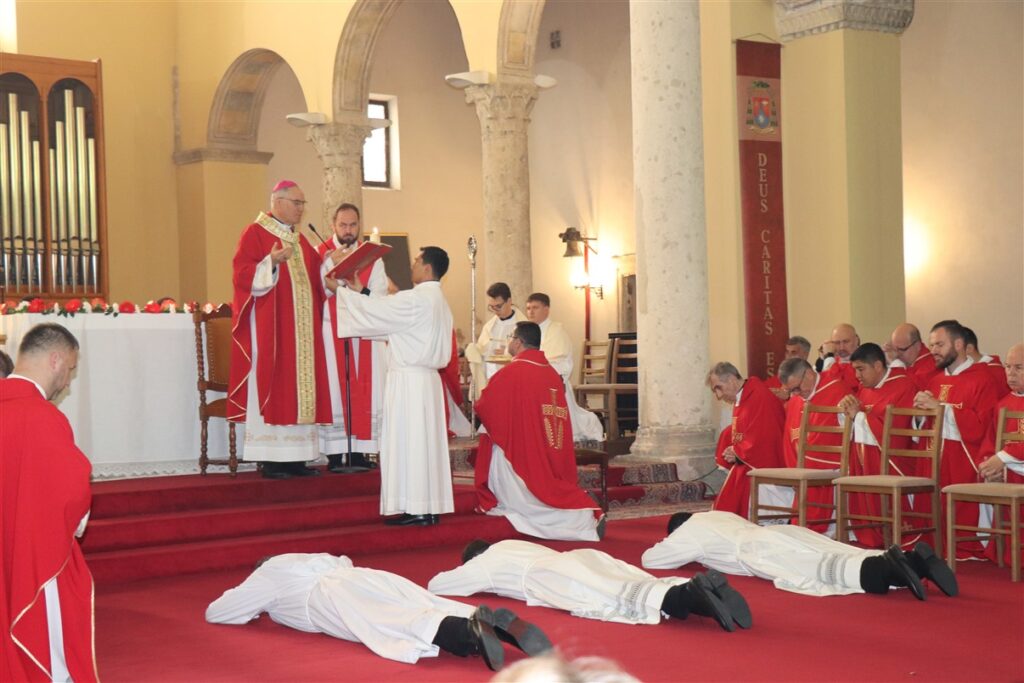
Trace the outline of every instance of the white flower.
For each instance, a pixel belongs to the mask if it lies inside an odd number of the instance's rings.
[[[84,313],[91,313],[93,309],[91,305],[88,301],[83,299],[82,302],[82,306],[81,311]]]
[[[52,310],[53,313],[59,313],[61,312],[61,308],[59,303],[54,303]]]
[[[187,313],[191,313],[192,311],[191,305],[187,302],[186,302],[182,304],[182,312]]]
[[[24,300],[19,302],[15,308],[16,311],[23,312],[28,308],[29,302]]]
[[[214,305],[212,303],[208,302],[204,304],[203,309],[202,309],[204,313],[208,314],[212,313],[215,309]]]

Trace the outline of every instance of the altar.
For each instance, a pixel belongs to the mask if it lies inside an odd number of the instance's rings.
[[[57,398],[56,405],[69,419],[78,446],[92,462],[94,478],[134,477],[198,472],[199,432],[195,333],[191,314],[182,313],[105,315],[80,313],[72,317],[24,313],[0,316],[0,332],[8,338],[2,348],[14,359],[22,336],[34,325],[45,322],[61,324],[73,333],[80,343],[79,365],[69,390]],[[209,451],[211,458],[227,457],[227,424],[222,420],[210,420]],[[240,458],[245,426],[238,425],[238,453]],[[227,471],[224,467],[211,466],[209,472]]]

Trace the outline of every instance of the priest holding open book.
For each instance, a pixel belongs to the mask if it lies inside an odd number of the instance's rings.
[[[386,339],[388,343],[380,448],[381,490],[381,515],[401,515],[385,522],[390,525],[435,525],[441,514],[454,512],[454,506],[444,409],[443,390],[438,370],[448,365],[452,350],[452,314],[441,289],[440,280],[448,270],[449,260],[447,253],[438,247],[422,247],[412,266],[413,288],[385,297],[362,296],[364,285],[358,268],[347,267],[357,253],[341,261],[325,278],[326,285],[336,292],[338,334],[342,336]]]

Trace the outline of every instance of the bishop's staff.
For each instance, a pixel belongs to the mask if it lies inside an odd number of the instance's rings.
[[[476,282],[476,265],[477,243],[475,236],[470,236],[467,243],[468,257],[470,262],[471,270],[470,274],[471,280],[471,328],[470,343],[475,344],[477,339],[476,330],[477,301]],[[471,407],[470,421],[471,433],[475,433],[475,400],[476,388],[475,383],[474,374],[471,370],[470,375],[470,387],[469,396]]]

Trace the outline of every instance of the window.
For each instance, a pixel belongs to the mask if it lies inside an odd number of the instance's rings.
[[[367,114],[369,119],[385,122],[389,125],[374,128],[364,144],[362,168],[363,172],[363,187],[398,189],[397,165],[397,103],[395,97],[371,95],[368,103]]]

